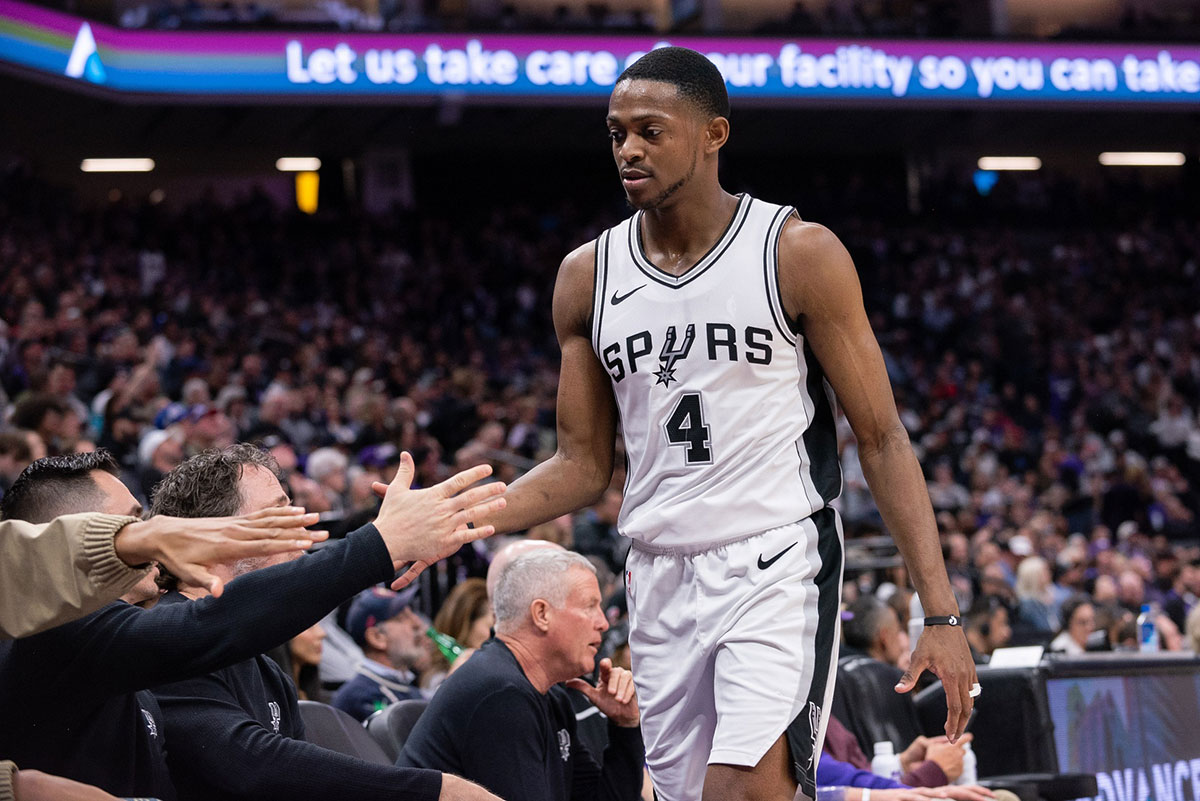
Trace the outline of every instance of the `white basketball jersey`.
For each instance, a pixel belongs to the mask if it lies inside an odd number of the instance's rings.
[[[842,491],[831,390],[803,336],[789,329],[778,286],[777,255],[780,231],[793,210],[742,195],[728,228],[707,255],[680,277],[673,276],[649,263],[641,244],[641,211],[597,238],[592,345],[612,380],[627,450],[628,472],[619,525],[620,532],[654,549],[689,551],[701,550],[804,519],[831,502]]]

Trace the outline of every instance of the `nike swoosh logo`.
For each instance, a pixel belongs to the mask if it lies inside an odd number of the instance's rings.
[[[615,290],[611,301],[612,305],[618,305],[630,297],[635,293],[647,285],[643,284],[623,295],[619,295]]]
[[[761,553],[757,562],[759,569],[766,570],[797,544],[797,542],[793,542],[793,543],[778,553],[768,560],[763,560]]]

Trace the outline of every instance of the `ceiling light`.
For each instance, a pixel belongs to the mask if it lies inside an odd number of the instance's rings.
[[[1100,164],[1106,166],[1182,166],[1186,160],[1185,154],[1179,152],[1105,152],[1100,154],[1099,159]]]
[[[84,172],[151,172],[155,166],[155,162],[149,158],[89,158],[81,160],[80,169]]]
[[[277,170],[285,172],[301,172],[316,171],[320,169],[321,163],[319,158],[313,157],[282,157],[277,160],[275,165]]]
[[[1041,159],[1034,157],[989,156],[979,158],[977,165],[980,170],[1007,171],[1030,171],[1039,170],[1042,165]]]

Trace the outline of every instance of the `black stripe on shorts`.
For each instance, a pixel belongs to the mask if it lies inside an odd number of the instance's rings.
[[[795,777],[800,790],[810,799],[816,799],[816,768],[822,746],[820,724],[832,664],[836,656],[837,643],[835,639],[839,612],[843,554],[841,541],[837,529],[836,512],[828,507],[815,512],[811,518],[818,532],[818,552],[821,563],[815,581],[818,591],[818,622],[814,651],[813,677],[805,706],[787,728],[786,733]]]

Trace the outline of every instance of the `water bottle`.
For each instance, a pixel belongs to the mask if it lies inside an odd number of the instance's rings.
[[[1155,616],[1151,604],[1143,604],[1137,622],[1139,637],[1139,652],[1156,652],[1160,649],[1158,633],[1155,622]]]
[[[977,758],[973,751],[971,744],[968,742],[962,745],[964,751],[962,767],[962,772],[958,779],[953,783],[957,785],[972,785],[976,784],[978,779],[977,772]]]
[[[441,632],[430,626],[426,632],[448,663],[453,664],[463,651],[462,646],[452,637]]]
[[[874,743],[874,755],[871,762],[871,772],[876,775],[894,780],[899,781],[901,773],[901,765],[899,756],[895,754],[893,744],[888,740]]]

